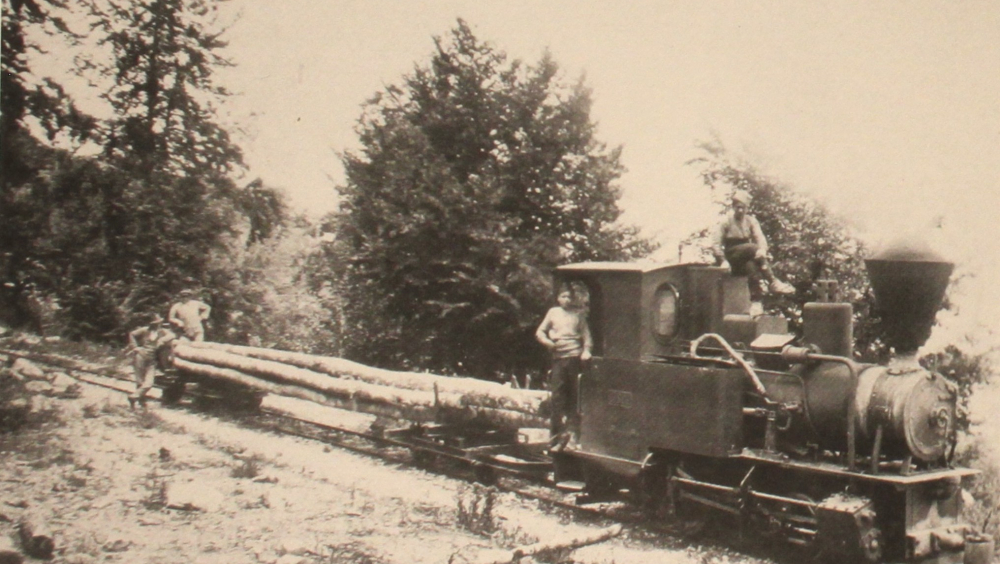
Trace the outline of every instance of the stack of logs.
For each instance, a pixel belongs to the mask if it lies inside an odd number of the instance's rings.
[[[177,369],[205,377],[233,382],[259,391],[311,401],[323,405],[418,422],[460,423],[509,430],[530,427],[548,427],[549,393],[545,391],[516,389],[498,383],[470,378],[379,369],[343,359],[262,348],[207,342],[178,342],[173,345],[172,363]]]

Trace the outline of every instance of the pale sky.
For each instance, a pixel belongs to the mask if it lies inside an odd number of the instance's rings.
[[[1000,28],[1000,2],[993,0],[940,1],[818,0],[664,1],[548,0],[232,0],[225,13],[241,15],[227,32],[229,56],[237,66],[219,73],[220,81],[240,95],[227,100],[224,119],[245,131],[236,137],[246,153],[250,174],[286,191],[294,208],[316,217],[336,207],[335,185],[344,182],[338,153],[358,146],[353,128],[363,101],[431,58],[434,35],[446,36],[460,17],[468,22],[477,36],[514,57],[533,64],[547,47],[570,82],[583,75],[593,94],[592,118],[599,124],[597,136],[611,146],[623,145],[625,219],[665,244],[661,258],[676,258],[676,240],[714,222],[718,211],[687,160],[698,155],[693,145],[716,132],[729,147],[751,156],[762,170],[853,220],[858,235],[872,244],[943,217],[945,227],[939,235],[961,271],[974,272],[982,282],[965,312],[992,329],[1000,315],[995,288],[1000,287]]]
[[[599,124],[598,137],[612,146],[623,145],[625,219],[664,244],[660,258],[674,259],[677,240],[715,221],[717,211],[688,161],[698,155],[693,145],[717,133],[729,147],[747,155],[767,173],[816,198],[853,221],[859,235],[872,245],[944,217],[944,229],[938,235],[962,272],[974,272],[981,282],[969,285],[963,318],[992,330],[1000,313],[995,289],[1000,280],[1000,76],[1000,1],[730,1],[452,0],[426,1],[235,0],[230,8],[243,14],[227,34],[236,68],[221,78],[241,95],[228,103],[232,118],[247,127],[248,136],[242,139],[253,175],[287,191],[294,206],[315,216],[335,207],[334,185],[344,181],[337,152],[358,146],[353,129],[363,101],[431,58],[434,35],[446,36],[459,17],[469,22],[477,36],[516,58],[535,63],[548,48],[570,82],[583,75],[593,94],[592,118]]]

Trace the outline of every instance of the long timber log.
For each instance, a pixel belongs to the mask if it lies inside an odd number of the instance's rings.
[[[485,425],[514,430],[525,427],[546,427],[548,422],[543,417],[520,412],[465,404],[460,396],[453,394],[428,392],[377,385],[355,380],[342,379],[281,363],[177,344],[173,352],[175,367],[193,373],[231,381],[270,393],[303,399],[334,407],[417,422],[443,421]]]
[[[176,357],[193,362],[238,370],[243,373],[253,375],[287,384],[292,384],[323,393],[352,398],[362,401],[394,405],[405,405],[420,408],[433,408],[435,404],[434,393],[371,384],[362,381],[333,378],[325,374],[277,362],[252,358],[220,351],[192,347],[179,342],[174,348],[173,352]]]
[[[359,401],[348,393],[341,395],[329,395],[294,385],[276,383],[233,369],[194,362],[176,356],[173,362],[177,369],[194,374],[234,382],[250,388],[276,395],[306,400],[320,405],[390,417],[396,419],[420,422],[433,422],[435,415],[432,409],[389,404],[384,404],[368,401]]]
[[[432,374],[386,370],[368,366],[341,358],[329,357],[263,348],[210,342],[196,342],[188,345],[196,348],[223,351],[242,356],[277,362],[306,369],[341,378],[358,380],[372,384],[426,392],[437,392],[439,396],[449,396],[446,403],[455,407],[489,408],[520,412],[537,417],[547,417],[549,412],[549,392],[534,390],[523,390],[515,389],[493,382],[464,377],[452,377]]]

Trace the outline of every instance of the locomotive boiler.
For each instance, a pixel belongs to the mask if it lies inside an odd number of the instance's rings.
[[[567,488],[579,488],[582,500],[600,500],[628,494],[657,515],[695,527],[709,519],[729,518],[743,537],[780,539],[824,559],[851,562],[962,563],[967,526],[962,522],[961,479],[975,472],[950,465],[955,441],[956,388],[943,377],[917,365],[914,353],[927,338],[953,266],[928,252],[895,247],[866,262],[888,343],[897,353],[887,365],[865,364],[853,360],[853,306],[837,301],[836,282],[820,282],[816,288],[819,299],[803,306],[801,335],[789,334],[787,321],[779,316],[748,316],[749,297],[745,278],[731,276],[727,268],[694,264],[650,266],[622,263],[580,263],[557,268],[557,282],[583,284],[589,292],[589,320],[594,339],[594,355],[579,382],[579,444],[555,455],[557,479]]]

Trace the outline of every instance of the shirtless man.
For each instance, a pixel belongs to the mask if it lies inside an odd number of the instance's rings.
[[[176,328],[182,337],[190,341],[204,341],[203,321],[208,319],[211,312],[210,306],[196,299],[191,291],[183,291],[181,295],[181,300],[173,305],[169,310],[168,321]]]

